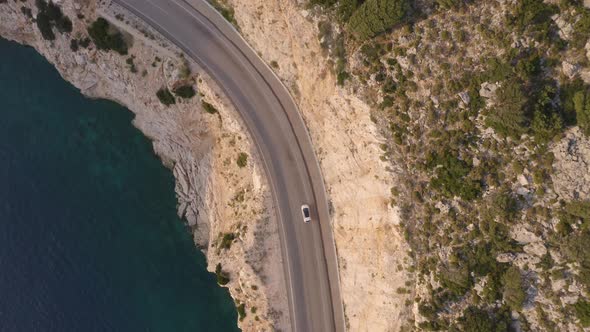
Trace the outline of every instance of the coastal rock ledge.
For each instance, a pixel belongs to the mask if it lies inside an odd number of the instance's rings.
[[[62,77],[78,88],[86,97],[111,99],[125,106],[135,114],[134,124],[153,142],[154,151],[175,176],[179,216],[185,219],[199,248],[206,254],[209,271],[217,274],[218,281],[229,289],[238,309],[240,327],[246,331],[290,330],[277,226],[272,209],[271,198],[256,151],[238,114],[211,79],[194,63],[184,58],[180,51],[138,20],[109,1],[87,0],[55,0],[54,2],[71,21],[71,30],[63,20],[48,21],[55,39],[42,35],[37,21],[39,10],[34,0],[18,1],[0,0],[0,36],[33,47],[58,69]],[[127,54],[122,55],[112,50],[98,50],[88,35],[88,27],[99,17],[105,17],[111,24],[110,32],[119,30],[128,47]],[[189,98],[176,97],[176,102],[168,106],[163,105],[156,94],[160,89],[181,95],[178,87],[191,87],[197,93]]]

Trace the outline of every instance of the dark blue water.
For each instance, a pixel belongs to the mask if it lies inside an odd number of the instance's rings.
[[[0,39],[0,331],[237,331],[235,307],[227,291],[217,286],[213,275],[206,272],[204,257],[195,247],[188,231],[176,215],[173,177],[154,155],[150,142],[131,125],[132,113],[113,102],[88,100],[60,77],[54,68],[32,49]]]

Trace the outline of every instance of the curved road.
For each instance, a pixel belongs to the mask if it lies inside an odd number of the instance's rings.
[[[215,10],[202,0],[191,0],[190,4],[183,0],[113,0],[142,19],[179,47],[202,66],[217,82],[227,95],[241,115],[262,157],[276,207],[292,328],[295,331],[313,331],[324,332],[345,330],[343,310],[340,295],[336,255],[321,172],[313,151],[312,144],[297,108],[287,91],[280,81],[238,34]],[[303,223],[300,208],[305,203],[310,205],[313,219],[308,225]]]

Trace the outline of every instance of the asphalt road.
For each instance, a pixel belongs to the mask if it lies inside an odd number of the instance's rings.
[[[282,252],[292,328],[295,331],[313,331],[324,332],[345,330],[344,317],[340,295],[336,255],[329,218],[329,211],[320,169],[314,154],[311,141],[297,107],[280,81],[238,34],[218,13],[202,0],[136,0],[114,0],[153,27],[201,65],[217,82],[227,95],[241,115],[262,157],[275,203],[279,225]],[[310,204],[313,221],[308,224],[303,223],[300,208],[302,204]]]

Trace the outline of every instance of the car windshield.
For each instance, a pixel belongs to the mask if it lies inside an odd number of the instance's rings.
[[[308,208],[304,208],[303,211],[305,217],[308,218],[309,216],[309,210]]]

